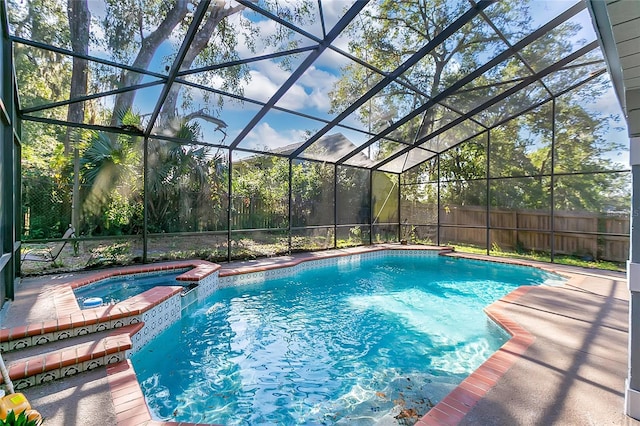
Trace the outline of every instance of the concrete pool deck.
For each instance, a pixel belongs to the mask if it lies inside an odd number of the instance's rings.
[[[570,278],[563,287],[523,287],[487,308],[488,313],[516,336],[469,378],[419,421],[417,425],[590,425],[635,425],[640,423],[624,415],[624,383],[627,373],[628,294],[625,273],[594,270],[501,258],[452,253],[447,255],[531,265],[558,272]],[[161,425],[145,416],[133,370],[125,362],[108,368],[110,375],[104,367],[43,385],[22,390],[32,405],[46,417],[45,425],[78,425],[92,423],[108,425]],[[55,288],[89,274],[82,272],[23,279],[17,290],[16,300],[0,313],[0,327],[9,328],[57,319],[56,307],[50,295]],[[305,259],[313,259],[371,251],[366,247],[336,251],[309,253],[254,261],[223,264],[219,272],[232,274],[290,265]],[[389,248],[409,248],[394,245]]]

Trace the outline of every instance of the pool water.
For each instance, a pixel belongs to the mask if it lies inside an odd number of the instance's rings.
[[[83,301],[92,298],[100,297],[105,304],[113,304],[127,299],[157,286],[179,286],[185,284],[176,280],[176,277],[185,271],[146,275],[125,275],[100,281],[74,289],[74,293],[80,306],[83,306]]]
[[[263,283],[221,289],[214,294],[133,356],[132,361],[152,414],[157,420],[240,425],[351,424],[412,424],[438,402],[505,342],[509,336],[488,319],[483,308],[521,285],[536,285],[559,277],[536,269],[437,256],[362,260],[358,267],[344,266],[326,267]]]

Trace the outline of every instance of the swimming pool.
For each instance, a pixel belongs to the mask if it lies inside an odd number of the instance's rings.
[[[183,315],[181,320],[135,354],[132,360],[148,404],[155,419],[232,425],[269,424],[372,424],[379,422],[410,424],[424,414],[505,342],[509,336],[486,318],[483,308],[521,285],[534,285],[550,281],[557,282],[559,277],[536,269],[437,256],[409,256],[360,261],[358,266],[347,264],[301,272],[295,276],[270,280],[265,282],[221,289]]]
[[[181,270],[168,273],[149,273],[124,275],[97,281],[90,284],[75,288],[73,291],[79,306],[84,307],[86,301],[98,298],[105,304],[114,304],[127,299],[157,286],[180,286],[186,284],[175,279],[186,270]],[[94,307],[92,303],[86,307]]]

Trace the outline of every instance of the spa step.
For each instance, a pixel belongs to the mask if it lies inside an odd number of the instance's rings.
[[[143,322],[143,314],[152,309],[181,291],[181,287],[174,286],[172,287],[156,287],[141,294],[128,299],[115,305],[108,305],[84,310],[80,310],[70,288],[65,288],[64,295],[57,295],[56,303],[61,305],[65,300],[71,307],[56,319],[8,328],[0,329],[0,351],[7,352],[32,346],[36,346],[56,341],[107,330],[115,330],[124,326],[133,325]]]
[[[47,382],[118,362],[126,359],[125,352],[132,348],[131,337],[141,329],[144,324],[136,324],[93,334],[75,337],[38,346],[3,353],[3,357],[7,366],[10,377],[16,390],[42,384]],[[4,382],[0,376],[0,383]]]

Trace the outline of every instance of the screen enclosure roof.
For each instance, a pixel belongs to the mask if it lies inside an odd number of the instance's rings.
[[[50,58],[64,89],[48,98],[29,96],[17,75],[21,116],[28,120],[139,135],[148,138],[201,144],[255,155],[265,153],[297,159],[307,159],[401,173],[513,117],[533,109],[607,71],[585,1],[535,0],[476,1],[472,0],[358,1],[297,0],[283,1],[223,1],[122,2],[93,0],[75,2],[77,10],[67,10],[67,2],[9,1],[9,26],[15,53]],[[39,4],[50,5],[51,28],[27,28],[25,17]],[[74,69],[83,68],[87,84],[73,87]],[[139,117],[136,125],[127,124],[125,110]],[[186,125],[191,129],[187,136],[181,131]],[[83,114],[73,116],[71,108]]]

